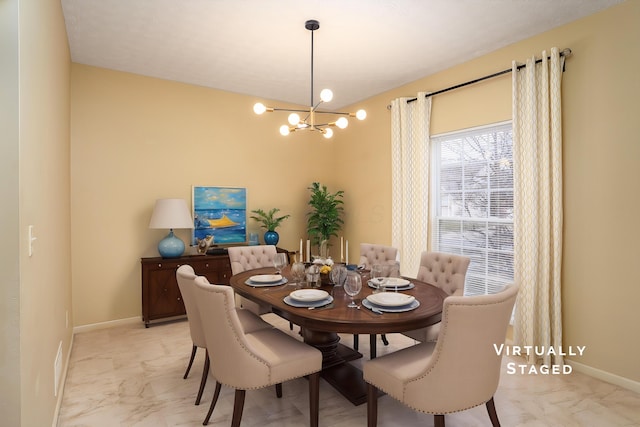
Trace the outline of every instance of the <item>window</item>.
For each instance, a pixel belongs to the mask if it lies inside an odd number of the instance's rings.
[[[432,176],[433,236],[432,247],[437,251],[463,255],[471,258],[465,284],[465,295],[491,294],[500,291],[503,286],[513,281],[513,166],[511,122],[432,137]]]

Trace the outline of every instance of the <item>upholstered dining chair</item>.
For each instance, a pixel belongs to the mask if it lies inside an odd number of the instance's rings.
[[[369,271],[374,264],[388,265],[393,268],[398,268],[398,249],[394,247],[377,244],[365,243],[360,243],[360,259],[358,265],[363,267]],[[370,357],[375,359],[376,353],[376,334],[370,334]],[[353,347],[357,352],[359,345],[359,337],[357,334],[353,336]],[[389,344],[385,334],[381,334],[381,339],[385,346]],[[397,273],[399,274],[399,269]]]
[[[443,305],[442,325],[438,341],[422,343],[363,363],[363,373],[367,386],[368,407],[367,411],[368,427],[377,426],[377,409],[378,389],[415,410],[434,415],[434,426],[445,427],[445,414],[462,411],[482,404],[486,405],[493,427],[499,426],[493,397],[499,383],[502,355],[497,353],[494,346],[504,343],[507,328],[518,290],[518,286],[510,285],[498,293],[489,295],[467,296],[451,296],[446,298]]]
[[[201,381],[198,393],[196,398],[195,405],[199,405],[206,384],[210,363],[209,355],[206,349],[206,342],[198,308],[195,298],[193,295],[196,275],[192,266],[185,264],[179,267],[176,272],[176,277],[184,305],[186,309],[192,343],[192,350],[189,362],[183,378],[187,378],[193,363],[198,348],[205,348],[205,358]],[[263,329],[271,329],[273,326],[252,313],[242,309],[238,309],[237,313],[244,330],[248,332],[252,332]]]
[[[445,291],[448,295],[459,296],[463,296],[466,273],[470,262],[470,258],[464,256],[446,253],[425,251],[421,255],[421,260],[416,279],[438,287]],[[441,326],[440,322],[425,328],[403,332],[404,335],[421,342],[437,341]]]
[[[235,388],[235,398],[231,427],[240,426],[245,398],[246,390],[257,389],[279,384],[288,380],[309,376],[310,427],[318,427],[319,397],[319,373],[322,367],[322,352],[275,328],[265,329],[249,333],[244,330],[238,316],[232,287],[209,284],[204,276],[195,278],[195,293],[211,361],[211,372],[216,381],[216,387],[210,408],[203,424],[208,424],[219,395],[222,384]]]
[[[252,246],[240,246],[228,248],[228,254],[230,261],[232,273],[234,275],[248,270],[265,267],[274,267],[273,261],[277,251],[275,245],[254,245]],[[265,314],[270,312],[271,308],[267,306],[258,304],[252,301],[237,295],[236,298],[237,303],[240,307],[245,308],[259,315]]]
[[[358,265],[363,266],[367,269],[370,269],[374,264],[378,264],[396,266],[398,261],[398,249],[394,247],[377,244],[365,243],[360,243],[360,260]]]

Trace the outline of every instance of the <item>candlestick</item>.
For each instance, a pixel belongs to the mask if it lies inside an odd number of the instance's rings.
[[[303,240],[301,237],[300,241],[299,250],[300,258],[300,262],[304,262],[303,251]]]
[[[349,264],[349,247],[348,240],[346,240],[346,248],[345,246],[346,254],[346,264]]]

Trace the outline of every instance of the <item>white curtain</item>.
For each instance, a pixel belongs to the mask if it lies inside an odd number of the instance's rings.
[[[428,236],[429,158],[429,135],[431,104],[431,97],[427,98],[425,92],[419,92],[414,102],[407,103],[408,98],[399,98],[392,101],[391,107],[392,121],[392,246],[399,248],[401,275],[416,277],[418,271],[421,253],[427,249]]]
[[[552,346],[557,353],[562,344],[561,284],[562,240],[562,157],[561,82],[564,59],[560,56],[557,48],[552,48],[550,56],[545,50],[542,54],[542,62],[536,65],[534,57],[527,60],[526,67],[518,70],[514,61],[512,74],[513,98],[514,173],[514,240],[515,250],[514,269],[515,281],[520,285],[514,327],[514,343],[521,346],[535,346],[541,355],[532,350],[527,358],[527,363],[563,364],[562,356],[549,354]]]

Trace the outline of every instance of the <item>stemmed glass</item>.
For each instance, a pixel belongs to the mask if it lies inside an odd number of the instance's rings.
[[[344,289],[347,294],[351,297],[351,303],[346,307],[353,308],[359,308],[359,305],[355,304],[354,297],[359,294],[362,288],[362,281],[361,276],[357,273],[349,273],[347,276],[346,281],[344,285]]]
[[[306,273],[305,271],[305,267],[304,263],[300,262],[296,262],[292,265],[291,269],[291,273],[293,280],[294,278],[294,283],[291,284],[293,285],[303,282],[305,278]]]
[[[374,264],[371,269],[371,279],[375,288],[374,293],[386,291],[385,286],[386,278],[389,274],[389,269],[387,265],[378,264]]]
[[[281,274],[283,267],[287,265],[287,255],[284,253],[277,253],[275,256],[273,261],[277,274]]]

